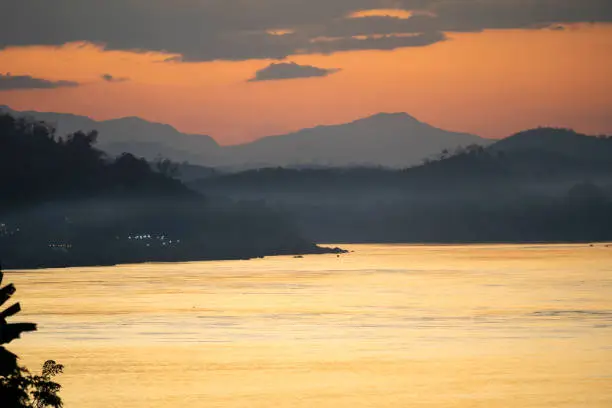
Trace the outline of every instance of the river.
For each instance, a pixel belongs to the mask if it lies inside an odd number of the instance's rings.
[[[411,407],[512,408],[612,408],[612,245],[479,245],[457,246],[344,245],[349,254],[266,258],[257,260],[133,265],[7,272],[6,280],[17,284],[15,299],[22,303],[23,312],[11,320],[38,322],[39,332],[26,334],[8,347],[33,371],[46,359],[55,359],[67,367],[59,379],[66,408],[158,407],[289,408],[407,408]]]

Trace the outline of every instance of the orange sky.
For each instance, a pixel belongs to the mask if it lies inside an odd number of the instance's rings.
[[[393,51],[365,51],[291,57],[288,61],[325,68],[341,68],[339,72],[326,77],[258,82],[247,82],[257,70],[266,67],[273,60],[253,60],[238,62],[162,63],[169,55],[105,51],[88,44],[71,44],[60,48],[46,47],[10,48],[0,52],[1,72],[47,79],[79,81],[82,87],[0,92],[0,103],[19,110],[35,110],[77,113],[99,119],[136,115],[150,120],[172,124],[181,131],[209,134],[223,144],[237,143],[272,134],[277,134],[321,124],[341,123],[382,111],[405,111],[425,122],[450,130],[465,131],[488,137],[504,137],[515,131],[540,125],[571,127],[583,132],[612,134],[612,25],[575,25],[564,30],[501,30],[478,33],[449,34],[449,41],[425,47],[405,48]],[[101,81],[100,74],[131,78],[127,82],[113,83]]]

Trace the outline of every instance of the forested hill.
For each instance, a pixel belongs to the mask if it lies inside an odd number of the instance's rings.
[[[0,185],[2,189],[2,200],[0,208],[5,211],[23,206],[36,205],[46,201],[85,198],[97,196],[137,197],[152,196],[187,197],[196,195],[176,179],[170,178],[173,165],[167,161],[159,161],[154,168],[145,160],[126,153],[112,159],[107,157],[104,152],[95,148],[97,133],[93,131],[87,133],[77,132],[61,137],[56,136],[53,128],[44,123],[21,118],[16,118],[7,114],[0,114]]]
[[[366,191],[394,190],[410,194],[431,192],[437,195],[447,194],[451,190],[481,190],[489,184],[501,188],[534,188],[543,194],[552,190],[563,194],[576,183],[593,182],[604,185],[612,185],[612,137],[598,137],[583,135],[567,129],[540,128],[525,131],[501,140],[488,147],[472,145],[452,150],[445,149],[426,159],[419,165],[399,170],[381,167],[343,167],[265,168],[234,173],[215,172],[203,168],[200,179],[189,178],[189,185],[198,190],[210,192],[240,190],[247,195],[254,191],[269,192],[318,192],[330,190],[339,193],[349,190]]]
[[[497,142],[488,149],[492,151],[518,154],[531,152],[543,155],[545,160],[549,160],[553,157],[563,157],[569,160],[600,162],[610,162],[612,155],[612,136],[601,135],[593,136],[580,133],[570,129],[545,127],[522,131]]]
[[[0,258],[6,268],[22,268],[100,265],[149,261],[177,261],[246,258],[278,254],[298,254],[330,252],[302,238],[289,220],[259,203],[234,203],[218,200],[208,200],[172,177],[176,167],[169,161],[161,160],[153,164],[127,153],[111,159],[95,147],[96,132],[78,132],[57,138],[53,128],[41,122],[15,118],[7,114],[0,114]]]
[[[234,174],[214,174],[188,185],[210,195],[218,194],[236,199],[254,199],[263,200],[292,216],[307,235],[324,242],[552,242],[612,240],[612,138],[587,136],[569,130],[542,128],[519,133],[488,147],[472,146],[454,151],[444,151],[420,165],[401,170],[378,168],[261,169]]]

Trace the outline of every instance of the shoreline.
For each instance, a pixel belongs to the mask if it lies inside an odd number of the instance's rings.
[[[177,257],[173,259],[166,259],[154,258],[139,260],[135,260],[100,262],[77,262],[71,263],[65,262],[51,263],[43,265],[37,264],[16,266],[3,264],[3,270],[8,271],[40,270],[43,269],[62,269],[82,267],[108,267],[122,265],[159,264],[172,263],[228,261],[247,260],[259,259],[267,257],[284,256],[300,256],[311,255],[342,254],[350,252],[339,247],[331,247],[315,245],[314,248],[294,251],[288,250],[281,250],[267,253],[257,254],[214,257],[206,256],[197,256]]]
[[[430,242],[422,241],[418,242],[410,241],[396,242],[374,241],[348,242],[343,241],[333,242],[313,246],[315,248],[300,250],[281,250],[258,254],[215,256],[191,256],[179,257],[155,257],[139,260],[133,260],[101,262],[60,262],[44,264],[21,265],[17,266],[3,264],[3,270],[10,271],[38,270],[43,269],[61,269],[83,267],[108,267],[122,265],[161,264],[200,262],[231,261],[260,259],[268,257],[285,256],[292,256],[297,257],[309,255],[344,254],[351,252],[342,248],[343,245],[399,245],[419,247],[424,246],[455,246],[488,245],[492,246],[501,245],[586,245],[604,247],[612,247],[612,242],[608,241],[471,241],[449,242]]]

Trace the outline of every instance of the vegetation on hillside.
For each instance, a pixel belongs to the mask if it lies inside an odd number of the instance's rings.
[[[211,201],[192,191],[175,178],[177,167],[171,162],[161,159],[152,164],[127,152],[114,158],[95,148],[96,132],[78,132],[62,137],[57,136],[53,128],[44,123],[0,114],[0,256],[8,268],[22,268],[110,264],[149,261],[175,261],[246,258],[277,254],[317,253],[327,251],[300,237],[297,230],[285,216],[266,207],[263,203],[251,202],[232,203],[220,200]]]
[[[255,199],[262,200],[291,215],[309,237],[326,242],[552,242],[612,240],[612,138],[585,136],[569,130],[542,128],[520,133],[488,147],[470,146],[452,151],[444,151],[420,165],[402,170],[375,168],[262,169],[232,174],[217,174],[189,184],[197,189],[237,199]]]

